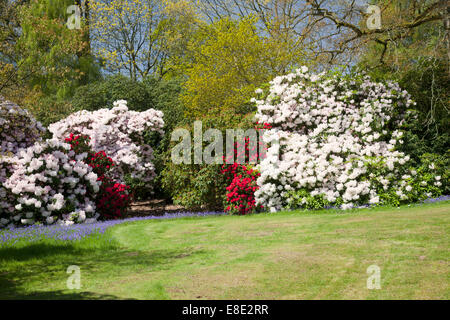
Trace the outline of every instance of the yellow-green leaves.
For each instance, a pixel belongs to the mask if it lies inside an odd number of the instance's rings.
[[[264,37],[256,29],[257,18],[250,16],[239,20],[223,19],[209,25],[204,24],[200,27],[196,36],[189,42],[188,47],[191,55],[184,73],[187,75],[186,89],[182,97],[187,109],[187,116],[192,119],[223,116],[232,113],[237,122],[250,110],[243,108],[249,101],[257,87],[269,81],[277,74],[287,71],[302,61],[303,57],[301,52],[293,53],[290,43],[270,37]]]

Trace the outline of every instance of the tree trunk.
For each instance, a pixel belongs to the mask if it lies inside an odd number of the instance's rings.
[[[448,59],[447,62],[449,77],[450,75],[450,4],[447,4],[447,7],[445,11],[444,23],[445,29],[445,35],[447,50],[447,55]]]

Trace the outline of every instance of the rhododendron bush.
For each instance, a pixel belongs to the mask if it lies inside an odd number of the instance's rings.
[[[10,222],[10,218],[13,213],[15,209],[14,206],[15,197],[9,189],[4,186],[4,184],[6,181],[12,174],[16,165],[16,159],[0,155],[0,227],[6,225]]]
[[[293,206],[310,207],[339,206],[344,209],[366,204],[398,203],[411,201],[425,196],[438,195],[440,183],[437,175],[430,188],[420,191],[412,186],[418,183],[430,184],[410,166],[409,156],[396,150],[402,142],[402,121],[408,109],[413,103],[408,93],[392,82],[382,83],[374,83],[369,77],[361,75],[344,76],[335,74],[310,74],[305,66],[294,73],[278,77],[271,81],[269,91],[257,90],[259,98],[254,100],[257,105],[256,119],[260,122],[272,125],[272,129],[265,131],[264,140],[269,146],[266,158],[257,166],[262,175],[256,180],[259,188],[255,193],[256,203],[274,211]]]
[[[49,131],[53,134],[53,138],[62,140],[72,133],[76,135],[82,134],[91,137],[91,145],[95,152],[103,151],[114,160],[115,165],[110,175],[115,179],[123,183],[126,176],[145,182],[147,187],[152,188],[150,183],[155,178],[155,168],[152,162],[153,156],[153,151],[150,145],[145,144],[144,135],[150,131],[163,135],[163,128],[164,124],[162,112],[154,109],[149,109],[143,112],[139,112],[128,110],[127,102],[123,100],[115,101],[113,109],[102,109],[92,112],[83,110],[75,113],[64,119],[49,126]]]
[[[45,131],[40,122],[36,121],[34,117],[26,110],[13,103],[5,100],[0,96],[0,155],[12,154],[16,154],[20,149],[24,149],[34,144],[33,143],[40,139],[41,134]]]
[[[104,219],[117,219],[124,218],[125,213],[127,209],[131,202],[131,198],[128,191],[131,188],[125,184],[117,183],[109,179],[103,180],[97,202],[97,210]]]
[[[1,207],[0,226],[12,224],[33,224],[37,222],[49,224],[56,222],[68,225],[77,222],[86,222],[95,221],[99,215],[95,211],[95,198],[100,189],[101,182],[88,164],[84,161],[88,153],[76,154],[71,148],[70,144],[51,139],[41,143],[36,143],[25,150],[20,151],[16,157],[1,158],[2,169],[6,168],[6,178],[2,184],[3,192],[7,192],[7,199]]]
[[[227,182],[225,204],[225,211],[231,214],[238,214],[243,215],[255,212],[263,207],[262,205],[258,209],[256,205],[255,193],[259,188],[256,181],[260,174],[251,163],[256,163],[265,158],[265,154],[267,146],[263,145],[262,141],[258,140],[257,145],[250,146],[249,138],[245,137],[243,148],[241,148],[241,143],[237,141],[234,145],[233,159],[237,159],[243,155],[244,164],[237,163],[227,164],[225,163],[231,160],[224,156],[224,163],[221,167],[221,174],[224,175]],[[267,123],[262,124],[256,123],[255,130],[259,131],[259,135],[263,133],[265,129],[270,129],[271,125]]]
[[[223,165],[221,173],[226,175],[228,182],[232,182],[226,187],[227,195],[226,193],[225,211],[234,214],[239,214],[243,215],[254,212],[257,209],[254,194],[258,187],[256,184],[256,179],[260,174],[249,166],[235,163],[231,165]]]

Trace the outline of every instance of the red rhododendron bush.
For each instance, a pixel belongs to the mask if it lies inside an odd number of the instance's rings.
[[[261,175],[249,166],[235,163],[231,165],[223,165],[222,174],[225,174],[231,182],[229,186],[226,187],[227,194],[226,195],[226,204],[225,211],[226,211],[232,214],[240,214],[244,215],[256,211],[256,204],[254,194],[258,187],[255,180]]]
[[[226,188],[225,211],[231,214],[238,214],[243,215],[256,212],[258,209],[255,198],[255,192],[260,188],[257,184],[257,179],[260,175],[259,171],[254,168],[252,164],[257,162],[265,158],[264,154],[259,153],[262,149],[261,147],[262,141],[258,141],[258,146],[254,145],[251,149],[250,147],[249,138],[246,136],[243,148],[240,148],[241,144],[237,141],[234,145],[234,159],[238,158],[242,155],[238,153],[238,150],[242,150],[245,154],[243,156],[246,161],[242,164],[238,163],[228,164],[223,164],[221,168],[221,174],[225,175],[227,183],[231,183]],[[270,124],[265,123],[262,125],[258,123],[255,129],[261,134],[263,134],[263,130],[272,128]],[[260,204],[259,209],[264,208]],[[224,157],[224,161],[229,160]],[[263,148],[267,149],[264,145]]]
[[[109,158],[104,151],[94,152],[90,144],[91,140],[90,136],[69,134],[71,135],[64,140],[71,145],[71,149],[77,154],[88,154],[85,161],[97,175],[97,180],[101,182],[100,189],[96,197],[96,210],[100,218],[105,219],[116,219],[123,218],[127,209],[131,202],[130,187],[124,184],[115,181],[110,175],[115,164],[110,156]]]

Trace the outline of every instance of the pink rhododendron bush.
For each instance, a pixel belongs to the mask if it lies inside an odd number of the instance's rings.
[[[402,121],[408,109],[413,103],[407,91],[402,91],[396,82],[374,83],[369,77],[360,75],[345,76],[334,74],[310,74],[305,66],[294,73],[278,77],[270,82],[270,88],[264,92],[261,88],[255,92],[261,97],[254,99],[257,105],[256,121],[272,125],[272,129],[265,131],[264,140],[269,146],[266,158],[257,166],[262,175],[256,180],[259,188],[255,193],[256,203],[273,211],[294,207],[306,208],[339,207],[345,209],[368,204],[398,204],[441,194],[440,177],[431,163],[423,170],[417,170],[411,167],[409,156],[399,151],[398,146],[403,143]]]
[[[15,104],[0,97],[0,155],[15,154],[21,149],[24,149],[34,144],[35,141],[39,140],[42,134],[46,130],[42,126],[27,110],[22,108]]]
[[[153,156],[153,151],[150,145],[144,143],[144,135],[150,131],[163,135],[163,128],[164,124],[162,112],[154,109],[149,109],[143,112],[139,112],[128,110],[127,102],[123,100],[115,101],[113,109],[101,109],[92,112],[83,110],[75,113],[64,119],[49,126],[49,131],[53,134],[53,138],[64,141],[64,139],[71,134],[81,134],[91,137],[91,145],[95,152],[105,151],[107,155],[111,157],[115,164],[111,176],[118,181],[124,182],[127,175],[132,179],[145,182],[147,187],[151,188],[151,182],[155,176],[155,168],[152,162]]]
[[[6,197],[1,206],[0,217],[0,227],[12,224],[29,224],[40,223],[51,224],[55,222],[68,225],[78,222],[94,222],[99,216],[95,211],[95,197],[100,188],[101,183],[91,167],[84,162],[87,153],[76,155],[69,144],[60,141],[56,139],[34,144],[14,157],[0,159],[0,167],[5,173],[6,179],[3,178],[2,191]]]

